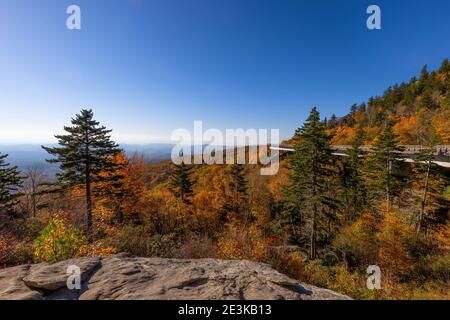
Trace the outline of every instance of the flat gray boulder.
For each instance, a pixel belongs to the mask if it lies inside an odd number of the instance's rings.
[[[272,269],[269,265],[243,260],[193,259],[189,260],[153,258],[137,258],[122,254],[101,258],[82,257],[53,264],[45,263],[21,266],[0,270],[0,300],[123,300],[281,300],[345,300],[350,298],[332,291],[301,283]],[[67,271],[68,266],[77,266],[80,271],[81,288],[70,290],[67,286],[67,280],[70,275]]]
[[[72,265],[79,267],[81,274],[81,281],[85,281],[88,276],[98,267],[100,266],[100,258],[95,258],[83,257],[81,258],[72,259],[50,265],[46,263],[32,265],[27,274],[23,279],[23,280],[28,287],[32,289],[47,291],[54,291],[67,286],[67,277],[68,279],[67,271],[68,267]]]

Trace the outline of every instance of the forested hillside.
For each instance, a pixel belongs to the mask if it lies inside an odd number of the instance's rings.
[[[296,145],[294,153],[283,155],[279,173],[273,176],[260,176],[259,165],[175,165],[168,161],[148,165],[139,154],[128,158],[109,137],[109,131],[94,120],[92,110],[84,110],[72,120],[72,126],[65,128],[66,134],[57,136],[59,146],[46,149],[62,169],[56,184],[47,183],[45,174],[39,171],[19,172],[3,154],[0,159],[0,266],[5,267],[24,263],[44,261],[54,262],[76,256],[103,256],[119,252],[128,252],[137,256],[152,257],[247,259],[269,263],[280,271],[305,282],[328,288],[359,299],[448,299],[450,230],[449,217],[450,202],[448,169],[436,166],[432,161],[436,145],[450,144],[450,63],[446,60],[438,71],[428,73],[425,67],[418,79],[388,89],[382,97],[371,98],[366,104],[352,107],[351,113],[341,118],[322,119],[317,108],[313,108],[306,122],[300,125],[290,142]],[[415,163],[404,163],[398,156],[403,144],[419,144],[426,147]],[[378,265],[382,272],[382,290],[369,290],[366,286],[368,265]],[[336,157],[331,150],[334,144],[352,145],[347,157]],[[371,143],[373,152],[364,154],[359,147]]]
[[[355,104],[351,106],[349,115],[339,118],[334,115],[327,120],[328,131],[333,137],[332,144],[346,145],[350,144],[356,133],[358,127],[364,128],[365,135],[364,143],[371,144],[383,128],[387,119],[394,121],[394,131],[398,136],[400,144],[417,145],[425,145],[435,142],[445,145],[450,144],[450,127],[449,123],[450,115],[450,62],[446,59],[438,70],[429,72],[425,65],[418,78],[414,77],[410,81],[389,87],[381,97],[371,97],[367,102],[360,105]]]

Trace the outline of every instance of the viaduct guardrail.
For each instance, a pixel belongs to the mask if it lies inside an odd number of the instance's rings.
[[[443,167],[450,168],[450,145],[439,145],[434,147],[435,153],[434,158],[432,162],[439,166]],[[414,162],[423,149],[427,149],[427,147],[418,145],[406,145],[402,146],[404,149],[401,153],[403,158],[398,160],[406,162]],[[335,145],[331,147],[334,149],[334,155],[341,156],[347,156],[347,151],[353,146],[347,145]],[[278,147],[271,147],[272,150],[277,150],[283,152],[294,152],[294,146],[290,145],[281,145]],[[361,146],[361,150],[368,153],[372,151],[372,146]]]

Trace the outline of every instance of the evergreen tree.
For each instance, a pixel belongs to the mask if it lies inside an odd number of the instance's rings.
[[[401,156],[400,152],[405,149],[399,145],[397,136],[393,130],[393,122],[388,120],[385,128],[376,138],[371,151],[366,159],[365,168],[365,172],[366,186],[368,191],[367,195],[371,201],[378,201],[384,196],[386,200],[386,206],[389,211],[391,204],[392,198],[398,194],[399,188],[399,180],[392,173],[393,166]]]
[[[362,167],[362,160],[363,152],[361,149],[364,139],[364,130],[360,125],[357,129],[356,134],[352,142],[352,146],[348,153],[348,158],[345,159],[344,164],[344,169],[342,173],[342,179],[344,190],[344,195],[347,205],[347,209],[351,215],[347,218],[351,220],[355,219],[357,215],[361,210],[365,201],[364,198],[364,187],[361,175]]]
[[[10,166],[10,164],[5,161],[8,155],[0,153],[0,208],[11,209],[17,202],[17,198],[19,195],[18,191],[22,184],[23,180],[16,166]]]
[[[353,104],[350,109],[350,114],[348,115],[347,124],[350,127],[354,127],[356,123],[355,117],[358,110],[358,106],[357,104]]]
[[[367,104],[363,103],[359,106],[358,111],[361,112],[366,112],[366,105]]]
[[[245,199],[247,195],[248,183],[244,176],[244,165],[234,164],[229,167],[228,173],[229,177],[228,185],[232,193],[232,209],[235,213],[239,211],[240,204]]]
[[[422,93],[426,88],[428,83],[429,75],[428,71],[428,67],[426,64],[421,70],[420,76],[418,80],[418,94],[422,94]]]
[[[170,178],[169,188],[175,196],[179,198],[185,203],[189,204],[190,202],[189,198],[193,195],[192,183],[190,177],[191,173],[191,169],[182,160],[181,164],[176,164],[175,169],[172,174]]]
[[[332,212],[336,210],[337,206],[336,200],[327,195],[330,188],[331,182],[335,173],[332,154],[332,150],[330,146],[331,137],[326,134],[325,129],[320,120],[320,115],[316,108],[314,107],[304,125],[295,132],[301,142],[295,146],[295,150],[290,159],[289,163],[292,170],[290,177],[290,185],[287,191],[289,199],[300,206],[305,213],[311,213],[310,236],[310,258],[315,259],[317,255],[317,232],[320,219]]]
[[[432,95],[432,91],[430,90],[425,90],[422,94],[420,102],[420,106],[424,108],[429,109],[433,108],[434,103],[433,102]]]
[[[419,81],[426,81],[428,78],[429,74],[428,69],[428,65],[424,65],[421,70],[420,77],[419,76]]]
[[[337,125],[337,118],[335,114],[332,114],[331,118],[329,119],[327,124],[328,128],[332,129],[336,127]]]
[[[51,163],[60,163],[61,173],[57,173],[58,185],[63,189],[76,186],[84,186],[86,197],[86,229],[88,240],[92,241],[93,237],[92,226],[92,193],[101,193],[102,189],[93,189],[93,184],[99,182],[106,182],[118,179],[114,174],[105,174],[105,172],[113,173],[118,169],[113,157],[121,152],[117,144],[111,140],[109,134],[112,130],[108,130],[103,126],[99,126],[99,122],[93,120],[93,111],[84,109],[71,120],[72,126],[63,128],[68,134],[55,136],[58,140],[59,147],[43,147],[47,152],[56,157],[47,161]]]
[[[443,61],[439,70],[439,72],[443,73],[450,72],[450,63],[448,59],[444,59],[444,61]]]

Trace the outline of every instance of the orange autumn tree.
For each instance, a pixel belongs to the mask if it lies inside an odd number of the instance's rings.
[[[142,196],[146,187],[145,179],[148,168],[144,161],[143,156],[139,156],[135,153],[129,159],[123,151],[112,160],[117,164],[118,170],[113,173],[121,178],[113,183],[106,183],[100,186],[104,191],[102,197],[99,198],[99,205],[107,207],[114,215],[113,219],[119,224],[123,223],[125,219],[133,219],[133,215],[137,215],[142,210]],[[110,174],[105,171],[105,175]]]
[[[129,160],[126,169],[125,167],[124,177],[122,181],[123,185],[122,186],[123,195],[121,202],[122,211],[125,217],[131,217],[132,215],[136,215],[142,210],[143,206],[142,198],[143,194],[146,189],[146,177],[148,169],[148,165],[144,163],[144,157],[134,153]]]
[[[418,137],[420,129],[419,124],[420,124],[416,115],[413,115],[409,117],[402,118],[394,125],[393,129],[395,133],[399,136],[399,142],[403,144],[413,143],[414,144],[419,144]]]
[[[226,224],[225,229],[221,236],[219,237],[218,246],[218,256],[225,259],[247,259],[261,261],[264,259],[267,253],[267,246],[268,244],[264,238],[261,231],[256,224],[252,224],[244,229],[238,220],[232,219],[234,220]]]
[[[413,237],[414,232],[404,217],[398,212],[387,210],[384,214],[380,229],[376,236],[379,244],[378,257],[378,262],[380,266],[389,278],[397,279],[408,274],[411,270],[413,265],[413,260],[408,249],[408,245]]]
[[[450,109],[446,109],[438,113],[433,117],[432,122],[434,128],[440,139],[442,144],[450,144]]]
[[[332,140],[332,144],[335,145],[350,145],[355,136],[356,132],[356,128],[352,127],[348,127],[342,126],[343,127],[338,127],[335,132],[335,134]]]
[[[213,237],[215,233],[223,227],[221,220],[222,206],[221,196],[220,192],[213,190],[201,190],[193,196],[191,201],[192,205],[192,214],[190,218],[192,224],[193,221],[196,233],[206,234]]]

